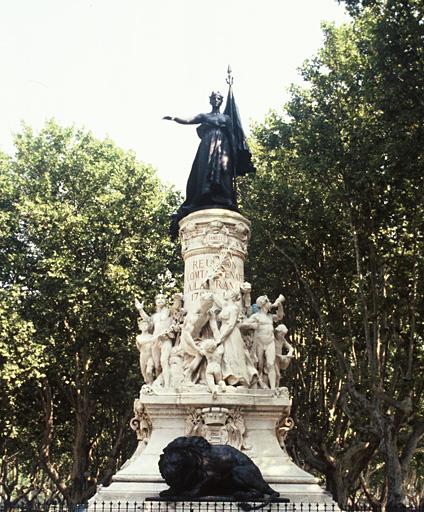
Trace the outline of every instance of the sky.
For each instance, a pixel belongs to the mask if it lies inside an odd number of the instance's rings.
[[[234,80],[233,88],[246,133],[253,122],[262,122],[270,109],[280,110],[288,97],[288,88],[293,83],[302,83],[298,70],[306,58],[312,58],[323,43],[321,21],[332,21],[339,25],[349,19],[343,7],[334,0],[184,0],[0,0],[0,60],[2,68],[0,83],[0,150],[13,154],[13,134],[19,132],[22,121],[38,131],[52,117],[61,125],[86,128],[99,138],[110,137],[120,147],[133,150],[139,160],[154,165],[163,180],[184,191],[199,140],[194,126],[184,126],[161,119],[166,115],[187,117],[210,110],[208,97],[213,89],[227,93],[226,76],[227,65],[231,64]]]

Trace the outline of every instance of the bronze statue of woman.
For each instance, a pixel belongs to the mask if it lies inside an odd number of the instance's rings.
[[[231,82],[229,82],[230,88],[224,113],[219,112],[224,98],[220,92],[213,92],[209,98],[212,108],[211,112],[199,114],[191,118],[184,118],[165,116],[164,119],[174,121],[180,124],[199,124],[197,132],[201,140],[191,170],[186,189],[186,200],[180,207],[171,224],[171,236],[176,237],[178,233],[178,222],[188,214],[198,210],[210,208],[221,208],[233,210],[237,210],[237,202],[235,180],[236,176],[255,171],[242,128],[238,112],[231,89]]]

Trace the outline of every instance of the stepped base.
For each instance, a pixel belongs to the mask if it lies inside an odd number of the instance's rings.
[[[159,492],[169,487],[163,482],[113,482],[110,486],[101,488],[98,492],[89,502],[91,511],[95,502],[99,509],[99,503],[104,503],[107,505],[112,502],[112,508],[116,507],[118,502],[122,504],[136,502],[138,507],[148,498],[154,496],[158,496]],[[281,496],[290,500],[287,505],[291,507],[295,504],[303,504],[307,511],[309,504],[315,512],[317,506],[325,506],[327,510],[332,507],[337,507],[330,493],[324,490],[317,484],[299,484],[291,482],[276,484],[270,484]],[[196,502],[196,510],[198,510],[197,505],[200,502]],[[280,507],[284,506],[279,502]]]
[[[90,501],[90,507],[99,502],[110,503],[142,502],[147,498],[157,497],[160,491],[168,488],[159,472],[158,464],[160,455],[165,447],[177,437],[187,435],[202,435],[212,444],[229,444],[239,449],[251,458],[260,469],[265,480],[283,497],[289,499],[291,503],[319,503],[331,507],[334,503],[330,494],[319,487],[317,479],[294,464],[289,457],[284,446],[284,436],[293,424],[289,417],[291,402],[286,388],[270,390],[235,388],[213,398],[205,387],[197,386],[187,390],[144,390],[151,394],[143,394],[143,390],[138,400],[138,407],[142,406],[151,423],[151,433],[147,444],[141,442],[135,454],[115,475],[110,486],[101,488]],[[207,510],[206,505],[199,501],[196,505],[196,510]],[[177,505],[173,502],[173,511]],[[273,505],[284,506],[280,503]]]

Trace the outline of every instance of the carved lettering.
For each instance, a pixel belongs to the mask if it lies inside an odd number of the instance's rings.
[[[204,290],[208,288],[222,295],[226,290],[238,290],[244,280],[243,263],[242,259],[232,255],[231,258],[224,259],[221,252],[216,254],[202,255],[195,255],[186,260],[184,283],[184,290],[187,295],[185,300],[188,306],[198,300],[200,293]]]

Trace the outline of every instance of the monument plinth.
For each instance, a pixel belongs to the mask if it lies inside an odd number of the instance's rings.
[[[264,390],[239,390],[226,396],[219,394],[215,400],[206,389],[189,392],[185,391],[168,390],[162,394],[141,394],[135,406],[137,420],[142,425],[151,424],[145,433],[146,437],[139,440],[139,447],[134,455],[113,478],[112,485],[100,489],[93,501],[118,502],[139,501],[156,496],[167,487],[159,472],[158,464],[160,455],[169,442],[180,436],[187,435],[202,435],[212,444],[230,444],[248,455],[259,467],[265,480],[283,496],[294,502],[332,503],[331,497],[320,488],[315,478],[295,465],[288,456],[284,444],[285,437],[293,425],[289,416],[291,404],[286,388],[281,388],[274,393]]]
[[[293,463],[287,453],[284,441],[295,422],[290,418],[291,402],[288,389],[277,384],[271,388],[269,381],[264,382],[266,361],[262,357],[262,368],[257,360],[258,347],[249,320],[253,315],[250,300],[250,290],[244,280],[244,263],[247,253],[247,244],[250,237],[250,223],[239,213],[220,209],[209,209],[192,213],[179,222],[185,268],[184,306],[187,311],[186,316],[173,315],[179,319],[181,332],[175,335],[169,359],[172,385],[165,387],[160,373],[152,382],[142,386],[139,397],[134,402],[135,415],[130,424],[138,437],[138,448],[134,454],[115,475],[110,486],[101,488],[92,501],[139,501],[156,496],[167,487],[159,471],[159,458],[165,447],[177,437],[195,435],[204,437],[212,444],[229,444],[247,454],[259,467],[265,480],[283,496],[294,502],[333,504],[331,496],[320,488],[316,479]],[[206,356],[200,355],[199,367],[192,375],[189,370],[197,356],[187,343],[187,336],[199,348],[204,337],[214,336],[209,322],[215,315],[219,335],[225,330],[226,322],[220,315],[227,316],[228,310],[237,312],[237,319],[227,340],[230,345],[238,344],[239,352],[246,360],[239,369],[229,353],[230,364],[225,388],[221,388],[218,382],[207,382],[206,373],[208,362]],[[191,317],[197,320],[202,316],[199,312],[199,303],[206,294],[214,298],[208,303],[207,314],[193,332]],[[171,307],[161,308],[160,314],[166,319],[172,319]],[[273,362],[277,367],[285,356],[277,352]],[[170,321],[166,331],[169,336],[176,321]],[[276,330],[271,328],[273,342],[278,345]],[[231,381],[231,377],[239,378],[239,382]],[[233,296],[235,300],[228,300],[228,295]]]
[[[144,302],[135,301],[141,334],[137,335],[137,346],[140,352],[140,367],[144,382],[134,405],[134,417],[130,423],[137,436],[138,446],[134,454],[115,475],[110,486],[100,489],[90,502],[133,502],[156,497],[167,488],[158,464],[161,454],[170,443],[181,436],[199,436],[204,439],[189,439],[191,445],[200,442],[215,453],[222,451],[235,454],[235,459],[247,461],[252,466],[256,464],[275,497],[277,493],[293,502],[334,504],[330,495],[319,487],[317,480],[292,462],[285,449],[285,439],[294,422],[290,417],[291,401],[287,387],[281,387],[282,376],[293,356],[293,348],[286,338],[289,329],[283,324],[285,299],[282,294],[272,302],[264,295],[259,296],[252,307],[250,283],[245,282],[244,267],[250,236],[250,222],[237,212],[235,177],[254,171],[231,89],[232,79],[229,75],[227,82],[230,86],[225,111],[221,114],[222,94],[215,92],[209,97],[213,111],[186,119],[168,116],[164,118],[182,124],[198,124],[198,134],[201,139],[187,185],[186,199],[174,217],[172,227],[175,236],[179,231],[185,268],[183,294],[176,294],[171,300],[160,293],[156,297],[154,310],[145,309]],[[195,499],[205,497],[206,487],[191,485],[185,480],[185,496]],[[240,473],[232,481],[237,488],[229,490],[229,499],[236,496],[246,482]],[[177,488],[170,484],[166,496],[175,497]],[[199,502],[195,505],[199,511],[207,508],[207,504]],[[209,479],[208,470],[202,468],[202,478]],[[254,498],[253,489],[246,490]],[[219,448],[223,444],[234,448]]]

